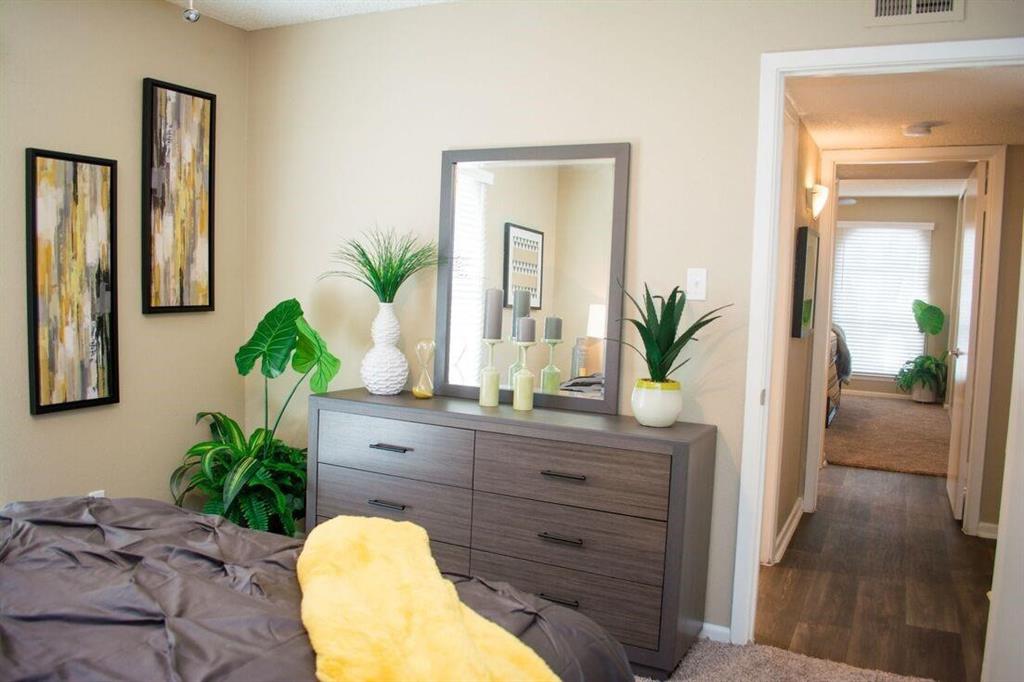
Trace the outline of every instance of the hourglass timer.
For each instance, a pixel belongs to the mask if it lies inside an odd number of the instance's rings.
[[[434,394],[433,389],[433,383],[430,374],[430,369],[432,362],[435,349],[435,342],[431,339],[423,339],[418,342],[415,349],[420,369],[417,381],[412,390],[414,397],[422,399],[432,398]]]

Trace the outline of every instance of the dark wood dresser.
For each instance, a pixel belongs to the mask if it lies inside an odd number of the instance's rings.
[[[427,530],[440,570],[500,580],[591,616],[624,644],[630,659],[640,670],[672,671],[703,627],[716,436],[714,426],[682,423],[666,429],[643,428],[631,418],[554,410],[514,411],[509,405],[483,409],[474,401],[455,398],[414,399],[410,394],[383,398],[359,389],[310,397],[307,526],[340,514],[378,516],[415,522]]]

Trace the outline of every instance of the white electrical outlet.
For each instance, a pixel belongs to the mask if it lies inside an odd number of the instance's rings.
[[[105,489],[100,489],[92,491],[87,494],[88,497],[97,498],[101,498],[106,497]]]
[[[687,299],[694,301],[704,301],[707,297],[707,268],[687,268],[686,289]]]

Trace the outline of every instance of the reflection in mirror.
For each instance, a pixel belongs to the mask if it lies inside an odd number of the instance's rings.
[[[536,378],[536,392],[581,398],[603,399],[610,260],[612,255],[615,160],[610,158],[545,161],[504,161],[460,162],[455,165],[447,383],[478,388],[488,352],[481,342],[485,311],[485,291],[500,288],[502,343],[494,345],[494,360],[503,390],[512,388],[509,370],[517,361],[517,348],[512,342],[515,315],[527,314],[536,321],[536,343],[526,355],[526,363]]]

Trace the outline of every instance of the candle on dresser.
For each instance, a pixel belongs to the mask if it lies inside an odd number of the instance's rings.
[[[530,317],[521,317],[518,321],[516,341],[520,343],[534,343],[536,340],[536,320]]]
[[[549,340],[553,341],[562,339],[562,319],[559,317],[550,316],[545,318],[544,340]]]
[[[531,296],[528,291],[522,289],[518,289],[513,292],[512,321],[512,334],[514,338],[518,331],[518,323],[521,318],[528,317],[530,313]]]
[[[484,325],[483,334],[483,339],[496,340],[501,339],[502,331],[502,317],[504,292],[500,289],[494,288],[490,288],[485,293]]]

